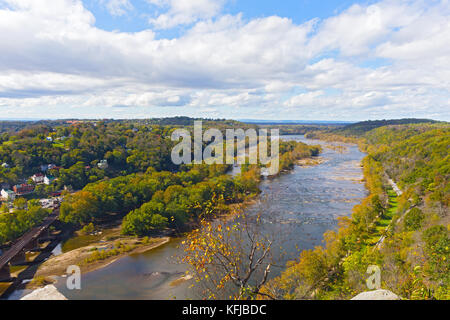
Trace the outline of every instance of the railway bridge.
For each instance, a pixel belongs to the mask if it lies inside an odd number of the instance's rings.
[[[14,242],[13,245],[0,256],[0,281],[7,281],[11,280],[10,265],[18,265],[26,263],[26,258],[25,253],[29,251],[36,251],[39,247],[39,241],[49,237],[49,227],[59,218],[59,209],[55,209],[39,226],[35,227],[26,233]]]

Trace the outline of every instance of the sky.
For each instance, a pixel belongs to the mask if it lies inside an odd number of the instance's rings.
[[[0,0],[0,119],[113,118],[144,118],[174,116],[239,119],[355,121],[414,117],[450,121],[450,0],[392,0],[370,1],[332,0],[12,0]]]

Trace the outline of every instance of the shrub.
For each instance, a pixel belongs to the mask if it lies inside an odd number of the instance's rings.
[[[405,215],[404,222],[404,227],[405,231],[414,231],[419,229],[422,225],[424,218],[423,212],[419,209],[417,208],[413,208]]]
[[[437,225],[426,229],[422,236],[425,243],[425,253],[428,257],[426,265],[426,270],[433,280],[442,280],[446,285],[450,285],[450,241],[449,232],[445,226],[441,225]]]
[[[80,232],[82,233],[80,234],[87,235],[93,233],[95,230],[95,228],[92,222],[82,228]]]

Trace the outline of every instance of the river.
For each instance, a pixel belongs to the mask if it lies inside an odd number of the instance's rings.
[[[325,148],[321,156],[326,160],[321,165],[307,167],[296,167],[293,171],[283,174],[276,178],[264,180],[261,184],[262,193],[259,201],[247,208],[250,213],[259,212],[266,225],[266,232],[280,232],[284,238],[283,249],[284,253],[279,265],[285,265],[286,261],[297,258],[301,250],[309,249],[322,244],[323,232],[337,227],[337,217],[351,214],[352,207],[360,202],[367,193],[361,181],[363,177],[360,163],[364,156],[355,145],[346,145],[347,151],[340,152],[328,147],[331,143],[306,139],[304,136],[283,136],[283,140],[294,140],[312,144],[320,144]],[[64,278],[60,278],[56,285],[60,292],[70,299],[195,299],[200,297],[196,289],[192,289],[190,280],[175,287],[170,284],[185,274],[186,266],[177,263],[174,257],[183,255],[178,246],[182,239],[173,239],[169,243],[143,254],[126,257],[102,269],[82,275],[82,290],[67,290]],[[276,276],[282,269],[275,269],[271,275]]]

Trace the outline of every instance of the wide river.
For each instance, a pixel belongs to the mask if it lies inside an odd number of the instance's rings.
[[[263,220],[267,225],[266,231],[280,234],[283,239],[283,253],[279,265],[285,265],[286,261],[297,258],[300,250],[309,249],[323,244],[323,232],[337,227],[337,217],[351,214],[352,207],[360,202],[366,195],[366,189],[361,181],[363,177],[360,163],[364,156],[355,145],[346,145],[346,150],[340,152],[328,147],[330,143],[307,139],[302,136],[283,136],[282,140],[294,140],[312,144],[320,144],[325,148],[321,156],[326,161],[320,165],[309,167],[296,167],[292,172],[283,174],[276,178],[264,180],[261,184],[262,193],[259,201],[247,208],[250,213],[259,212]],[[190,280],[174,287],[171,283],[183,276],[187,266],[178,263],[176,257],[184,254],[178,247],[182,239],[173,239],[169,243],[143,254],[125,257],[104,268],[82,276],[82,290],[67,290],[64,277],[56,285],[61,292],[70,299],[195,299],[200,297],[196,289],[192,289]],[[281,272],[281,268],[275,268],[270,276],[276,276]]]

